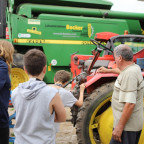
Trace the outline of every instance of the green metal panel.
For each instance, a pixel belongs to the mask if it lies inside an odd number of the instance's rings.
[[[11,16],[12,32],[12,37],[14,45],[19,45],[19,51],[21,51],[21,45],[28,46],[39,46],[43,48],[43,50],[47,57],[47,61],[48,69],[45,78],[46,82],[53,83],[53,77],[55,72],[59,69],[69,69],[70,59],[70,55],[75,52],[79,50],[79,54],[91,54],[91,50],[95,48],[95,46],[90,42],[90,38],[94,38],[95,33],[109,31],[120,34],[123,34],[125,30],[128,30],[130,34],[133,29],[129,27],[129,23],[134,24],[138,29],[135,33],[135,34],[139,34],[141,32],[139,22],[135,20],[131,20],[130,22],[126,21],[128,20],[112,19],[95,18],[89,17],[65,16],[63,15],[41,14],[39,15],[37,19],[30,19],[16,15],[17,14],[12,14]]]
[[[141,13],[131,13],[121,12],[106,10],[95,9],[83,8],[72,7],[58,6],[46,5],[28,4],[22,4],[17,10],[18,15],[24,15],[29,18],[33,18],[31,17],[35,14],[46,13],[59,14],[68,15],[85,16],[95,17],[106,18],[112,18],[123,19],[121,18],[128,19],[132,19],[143,20],[144,18],[143,14]]]
[[[142,33],[141,29],[142,31],[141,26],[139,22],[140,21],[127,20],[127,22],[129,29],[131,32],[129,33],[133,34],[137,34],[141,35]]]
[[[84,0],[14,0],[14,3],[16,9],[19,5],[26,3],[40,4],[49,5],[57,5],[66,6],[77,7],[92,8],[108,9],[110,10],[110,9],[113,4],[111,2],[104,0],[86,0],[88,1]],[[13,1],[13,0],[9,0],[9,1]]]

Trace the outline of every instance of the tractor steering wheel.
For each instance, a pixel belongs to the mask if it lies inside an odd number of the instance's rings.
[[[94,45],[99,46],[101,46],[102,49],[107,51],[113,53],[113,51],[105,46],[99,42],[93,39],[90,39]]]

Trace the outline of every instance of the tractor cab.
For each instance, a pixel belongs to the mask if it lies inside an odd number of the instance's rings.
[[[121,44],[125,44],[132,48],[133,53],[135,54],[143,49],[144,49],[144,36],[140,35],[117,35],[119,36],[115,36],[109,39],[109,41],[108,41],[110,45],[109,46],[112,50],[117,46]]]
[[[125,35],[119,35],[115,33],[109,32],[102,32],[100,33],[96,33],[95,37],[93,38],[97,41],[98,41],[103,44],[107,46],[106,47],[112,50],[113,51],[115,47],[121,44],[125,44],[132,48],[133,53],[135,54],[140,51],[144,49],[144,36],[140,35],[133,35],[131,34],[127,35],[129,34]],[[104,54],[104,55],[109,54],[106,50]]]

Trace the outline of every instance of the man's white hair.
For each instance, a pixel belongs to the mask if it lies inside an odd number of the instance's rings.
[[[114,52],[116,56],[122,56],[122,58],[126,61],[132,61],[133,59],[133,54],[132,49],[128,46],[124,44],[120,44],[120,45],[114,48]]]

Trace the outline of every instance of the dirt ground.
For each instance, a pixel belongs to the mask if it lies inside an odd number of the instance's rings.
[[[66,122],[60,124],[60,129],[56,136],[56,144],[77,144],[77,139],[75,126],[74,128],[72,124],[70,121],[71,117],[70,108],[66,108],[67,118]]]

